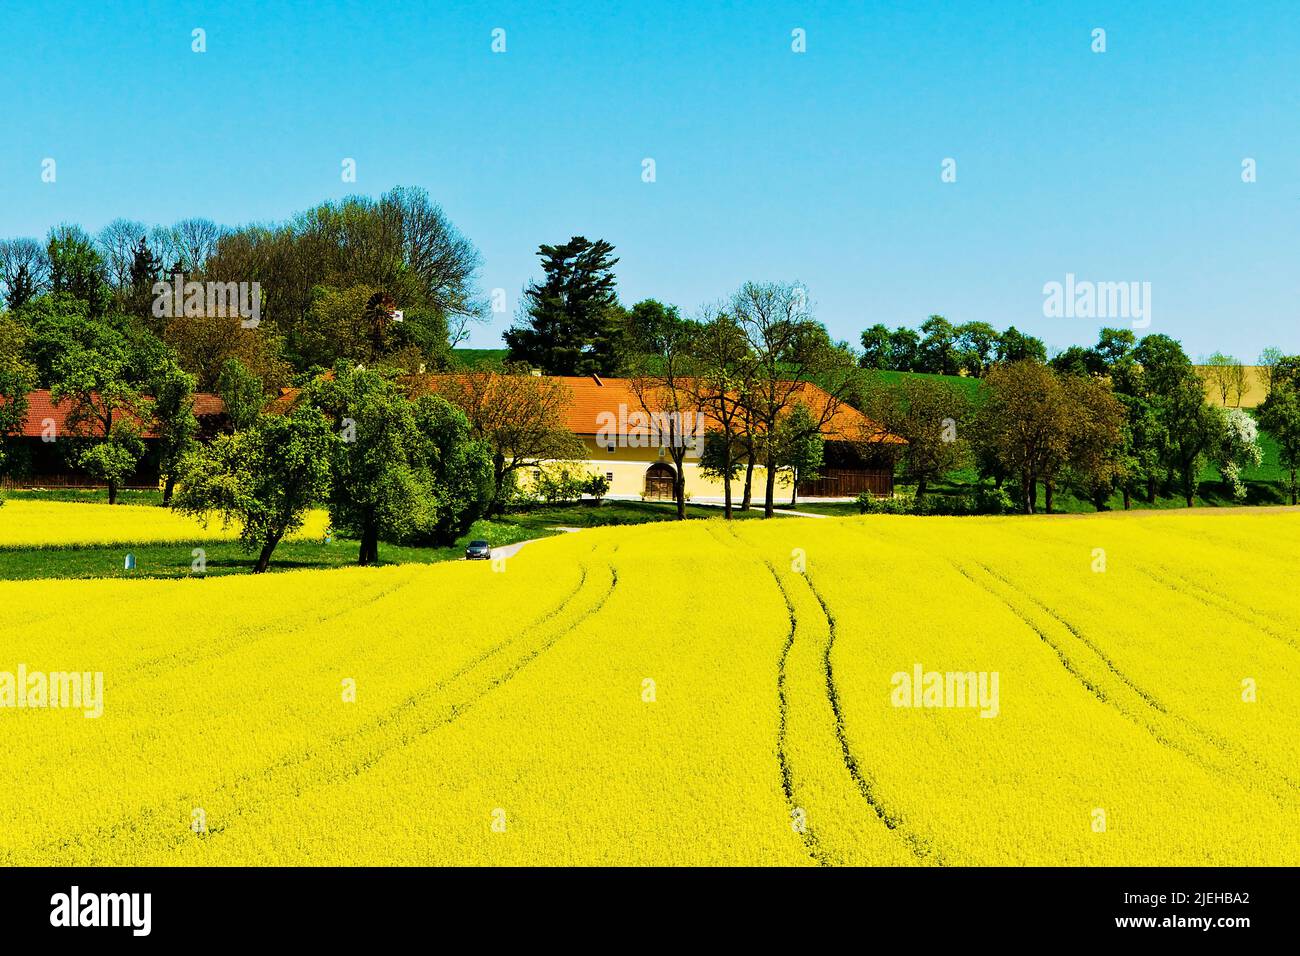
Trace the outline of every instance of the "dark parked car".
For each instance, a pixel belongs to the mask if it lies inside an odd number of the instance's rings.
[[[491,558],[491,547],[486,540],[475,540],[470,542],[465,552],[465,558],[468,560],[486,560]]]

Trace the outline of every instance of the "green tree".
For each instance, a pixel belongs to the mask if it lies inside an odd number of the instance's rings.
[[[76,347],[92,347],[103,338],[118,337],[119,332],[102,320],[88,316],[86,304],[64,293],[41,295],[26,304],[19,316],[28,329],[22,348],[24,360],[33,368],[38,388],[50,388],[54,379],[56,363]]]
[[[859,367],[876,370],[888,370],[892,368],[891,333],[885,325],[877,323],[861,333],[860,340],[862,352],[859,358]]]
[[[636,303],[627,311],[626,322],[625,349],[633,355],[655,354],[657,345],[668,330],[680,324],[682,319],[676,306],[668,305],[654,299],[647,299]]]
[[[1058,378],[1048,366],[1034,360],[1021,360],[992,368],[981,385],[984,397],[980,405],[978,435],[1006,472],[1019,477],[1020,506],[1027,515],[1036,511],[1038,481],[1055,470],[1067,457],[1072,425],[1072,407]]]
[[[930,315],[920,327],[921,339],[919,350],[919,364],[917,370],[936,374],[955,375],[959,372],[959,357],[957,345],[957,333],[953,325],[940,315]]]
[[[386,292],[370,285],[357,285],[343,290],[320,286],[309,314],[309,325],[299,336],[298,351],[301,361],[330,368],[340,360],[366,364],[392,364],[391,357],[405,345],[413,344],[412,333],[405,320],[396,321],[397,301]],[[424,345],[416,349],[420,354],[413,364],[429,359],[423,348],[435,349],[435,344],[421,339]],[[428,323],[422,320],[416,331],[422,335],[428,332]],[[445,327],[442,341],[445,346]]]
[[[1149,402],[1159,423],[1162,440],[1161,461],[1169,478],[1175,479],[1188,506],[1194,505],[1196,477],[1208,454],[1221,441],[1223,420],[1205,400],[1204,385],[1179,343],[1164,334],[1153,334],[1143,338],[1133,352],[1134,365],[1141,371],[1133,378],[1136,386]]]
[[[622,361],[624,319],[617,305],[613,267],[619,260],[613,256],[614,247],[604,240],[589,241],[578,235],[559,245],[541,245],[539,251],[545,278],[529,285],[524,294],[524,312],[517,324],[504,334],[511,362],[525,363],[554,375],[616,374]]]
[[[229,358],[223,366],[217,380],[217,391],[221,398],[232,428],[238,432],[250,426],[257,420],[265,404],[265,395],[262,381],[252,373],[236,358]]]
[[[803,404],[795,404],[779,421],[772,440],[775,449],[773,459],[779,472],[785,472],[791,486],[790,506],[795,507],[797,503],[797,486],[800,480],[814,480],[818,478],[824,465],[824,439],[819,422]]]
[[[171,505],[179,511],[206,520],[215,512],[225,524],[237,527],[243,548],[259,553],[253,573],[266,572],[278,542],[302,526],[309,509],[319,503],[329,491],[330,458],[337,441],[324,417],[315,409],[303,405],[288,416],[262,415],[246,430],[219,437],[185,457],[181,467],[182,481]]]
[[[138,357],[132,353],[128,339],[120,333],[101,323],[84,340],[70,343],[68,350],[56,359],[52,372],[51,398],[56,402],[67,402],[71,405],[65,420],[71,437],[81,440],[80,466],[107,483],[110,504],[116,503],[118,486],[133,470],[144,449],[139,439],[139,423],[144,419],[143,394],[133,374]],[[96,445],[110,446],[97,450]]]
[[[1162,418],[1167,438],[1166,461],[1172,473],[1177,475],[1186,505],[1191,508],[1195,503],[1196,479],[1209,453],[1219,446],[1223,438],[1224,420],[1215,408],[1205,402],[1202,381],[1193,372],[1190,377],[1182,378],[1156,401],[1157,414]]]
[[[698,464],[700,474],[708,480],[723,482],[725,492],[724,515],[727,519],[731,518],[734,510],[729,485],[739,477],[746,459],[745,455],[746,447],[739,437],[714,429],[706,432]]]
[[[203,263],[204,277],[212,280],[259,282],[266,294],[257,335],[273,327],[284,346],[284,358],[301,372],[317,362],[303,354],[321,346],[311,316],[323,288],[340,292],[360,286],[387,293],[406,317],[395,331],[396,345],[423,349],[424,357],[407,364],[441,364],[449,348],[467,336],[469,323],[483,319],[487,305],[473,285],[480,262],[478,252],[422,189],[398,186],[376,200],[358,195],[318,205],[283,223],[242,227],[210,236],[201,228],[195,231],[194,241],[183,245],[196,249]],[[154,245],[171,250],[162,254],[167,262],[191,257],[166,235]],[[241,360],[273,385],[273,378],[254,362],[245,345]],[[172,343],[183,356],[189,350]],[[187,363],[187,370],[199,373],[199,369]]]
[[[28,395],[34,383],[34,372],[21,358],[21,340],[11,341],[10,336],[21,336],[21,327],[5,313],[0,313],[0,475],[9,473],[20,463],[14,437],[21,435],[28,409]]]
[[[1092,375],[1067,375],[1061,376],[1061,383],[1070,406],[1070,429],[1063,471],[1067,482],[1093,503],[1098,511],[1103,510],[1115,487],[1126,477],[1125,420],[1125,407],[1104,380]],[[1054,488],[1052,475],[1045,488],[1045,510],[1052,511]]]
[[[887,432],[905,439],[908,443],[901,452],[904,480],[916,485],[916,499],[922,502],[930,485],[961,465],[968,455],[970,446],[966,428],[972,413],[971,405],[964,392],[939,380],[907,377],[895,382],[869,382],[860,401],[864,412]],[[862,436],[865,441],[874,436]]]
[[[167,361],[156,369],[151,384],[153,398],[152,409],[158,440],[159,467],[164,479],[163,505],[170,504],[181,462],[195,448],[195,438],[200,426],[194,412],[195,378],[185,372],[173,361]]]
[[[106,436],[83,449],[77,462],[84,471],[108,485],[110,504],[116,503],[117,490],[134,472],[145,449],[138,429],[131,422],[119,420],[115,422]]]
[[[1291,505],[1297,504],[1297,470],[1300,466],[1300,390],[1289,383],[1283,383],[1274,388],[1259,409],[1260,422],[1277,443],[1280,464],[1289,470],[1289,486]]]
[[[1145,489],[1144,495],[1148,503],[1154,503],[1161,465],[1161,453],[1167,441],[1164,429],[1149,398],[1145,395],[1122,392],[1117,389],[1116,397],[1124,407],[1124,418],[1118,480],[1125,510],[1130,509],[1133,494],[1138,489]]]
[[[162,334],[163,328],[154,317],[152,307],[154,299],[153,287],[159,276],[161,269],[161,262],[154,253],[145,237],[141,235],[132,251],[124,292],[125,305],[129,314],[150,322],[155,332]]]
[[[916,331],[904,326],[899,326],[890,335],[890,369],[901,372],[922,371],[920,353],[920,338]]]
[[[24,263],[17,266],[12,278],[6,280],[6,302],[10,310],[17,311],[23,308],[38,292],[38,288],[28,265]]]
[[[340,437],[333,454],[329,503],[332,524],[335,529],[359,540],[358,564],[367,565],[379,561],[379,540],[397,541],[434,526],[437,515],[432,479],[425,467],[422,439],[409,402],[392,382],[376,371],[337,366],[332,379],[321,379],[310,387],[310,400],[332,418]]]
[[[104,316],[107,312],[112,298],[111,289],[107,281],[104,263],[92,240],[78,225],[61,225],[52,230],[47,243],[47,253],[50,266],[50,289],[54,294],[65,293],[86,303],[91,316]]]
[[[1104,374],[1106,367],[1101,355],[1095,350],[1078,346],[1070,346],[1050,361],[1050,366],[1058,373],[1080,377],[1094,376]]]
[[[424,395],[414,401],[412,409],[416,428],[423,441],[418,453],[430,475],[435,507],[435,517],[432,526],[425,532],[433,544],[446,545],[468,530],[474,521],[488,513],[495,490],[491,447],[486,441],[473,437],[470,423],[465,413],[440,396]]]
[[[958,364],[968,375],[979,378],[983,377],[995,357],[998,340],[998,333],[989,323],[974,321],[956,327],[956,350]]]
[[[1106,327],[1100,330],[1098,343],[1095,350],[1101,359],[1103,365],[1108,371],[1123,363],[1131,361],[1131,355],[1136,343],[1136,337],[1130,329],[1119,329]]]
[[[1004,364],[1027,360],[1045,363],[1047,359],[1046,346],[1040,339],[1020,332],[1013,325],[999,335],[994,361]]]

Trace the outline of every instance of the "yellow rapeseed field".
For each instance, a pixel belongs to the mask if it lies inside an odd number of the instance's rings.
[[[196,542],[208,540],[229,540],[238,536],[238,527],[224,527],[217,517],[205,524],[163,507],[153,506],[74,503],[19,499],[6,501],[0,509],[0,547],[25,547],[143,543]],[[328,526],[328,514],[322,510],[311,511],[303,528],[285,540],[323,537]]]
[[[665,524],[592,530],[532,543],[510,560],[165,581],[0,582],[0,704],[4,672],[103,672],[102,717],[71,708],[0,707],[0,864],[241,864],[1276,865],[1300,863],[1300,611],[1292,583],[1300,572],[1300,512],[1196,512],[1049,518],[866,518]]]

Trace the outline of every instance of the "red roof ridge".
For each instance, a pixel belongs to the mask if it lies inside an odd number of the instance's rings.
[[[66,396],[56,404],[53,400],[49,389],[40,389],[27,394],[28,409],[23,422],[21,437],[42,438],[48,421],[53,422],[56,435],[71,434],[67,424],[68,417],[72,410],[72,400]],[[224,405],[220,397],[214,393],[194,392],[194,415],[218,414],[224,410]],[[157,434],[152,427],[143,432],[142,438],[156,438]]]

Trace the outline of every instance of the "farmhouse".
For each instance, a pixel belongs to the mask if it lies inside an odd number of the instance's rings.
[[[68,420],[74,404],[68,398],[56,404],[48,390],[39,390],[27,394],[28,408],[21,433],[11,439],[12,453],[16,459],[12,472],[3,478],[2,485],[9,487],[102,487],[102,482],[80,471],[71,462],[77,446],[77,437]],[[134,474],[123,485],[129,488],[156,487],[159,479],[157,433],[149,427],[141,435],[146,450]],[[225,409],[219,396],[208,393],[195,393],[194,412],[200,423],[200,437],[209,436],[220,430]]]
[[[699,462],[706,434],[718,428],[701,410],[688,409],[675,416],[642,402],[630,379],[593,376],[554,376],[569,396],[563,414],[564,425],[583,443],[582,464],[609,479],[612,497],[671,499],[676,466],[668,448],[682,442],[687,448],[683,467],[687,495],[695,499],[722,498],[722,483],[703,474]],[[865,492],[884,497],[893,494],[893,462],[903,440],[886,432],[851,406],[836,401],[814,384],[802,384],[795,392],[796,397],[823,426],[825,463],[818,478],[800,481],[796,492],[800,498],[853,497]],[[8,485],[53,487],[92,486],[100,483],[71,465],[76,438],[68,423],[71,401],[53,403],[49,391],[29,393],[29,406],[21,435],[15,440],[19,468],[4,481]],[[210,437],[223,429],[224,408],[218,395],[195,393],[195,413],[201,425],[200,438]],[[125,487],[155,487],[159,478],[156,433],[151,429],[142,433],[147,452]],[[299,390],[286,388],[267,410],[284,412],[298,400]],[[760,498],[766,477],[764,468],[756,465],[751,479],[755,496]],[[436,391],[442,375],[421,375],[421,384]],[[743,471],[731,489],[738,500],[743,491]]]
[[[610,496],[671,499],[676,466],[668,449],[679,442],[687,446],[683,468],[686,491],[692,498],[722,498],[724,491],[722,483],[703,474],[699,462],[705,435],[719,428],[701,409],[685,409],[675,415],[642,400],[630,379],[593,376],[550,376],[564,386],[570,398],[564,412],[565,425],[583,442],[583,464],[610,479]],[[797,387],[795,400],[806,406],[816,421],[824,420],[825,464],[819,479],[800,482],[796,491],[800,497],[853,497],[865,491],[881,497],[893,494],[893,462],[903,439],[888,434],[854,408],[834,401],[824,390],[810,383]],[[752,476],[755,497],[760,497],[766,476],[760,465]],[[731,489],[738,500],[743,490],[743,472]],[[436,390],[438,376],[425,376],[426,385]]]

